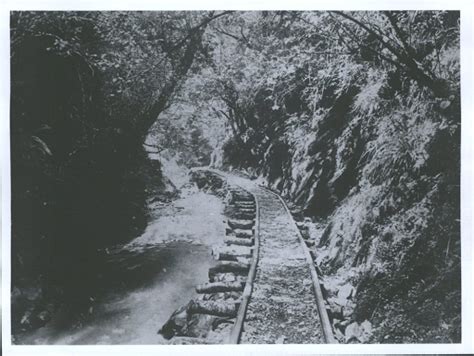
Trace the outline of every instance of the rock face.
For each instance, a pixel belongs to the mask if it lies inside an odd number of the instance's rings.
[[[229,155],[223,160],[230,165],[240,167],[260,177],[264,183],[293,202],[300,222],[305,215],[321,226],[317,232],[300,229],[323,274],[342,278],[353,285],[351,298],[343,297],[355,303],[350,317],[360,323],[367,319],[375,323],[391,318],[374,337],[381,342],[388,333],[394,342],[418,342],[424,334],[431,342],[440,342],[434,335],[446,335],[441,325],[449,320],[449,340],[460,341],[460,214],[459,210],[460,156],[460,107],[456,97],[448,105],[441,101],[441,111],[427,104],[434,97],[416,87],[406,88],[401,100],[385,96],[384,92],[391,89],[387,78],[375,78],[372,74],[358,71],[348,75],[352,80],[329,73],[321,79],[322,92],[313,106],[315,98],[308,98],[308,108],[290,112],[285,108],[272,111],[272,104],[257,98],[245,103],[257,117],[247,121],[257,123],[248,133],[250,143],[259,142],[260,150],[248,148],[252,158]],[[412,311],[421,303],[428,303],[428,307],[416,319]],[[414,332],[399,333],[399,320],[410,325]],[[441,306],[439,318],[433,318],[428,310]],[[381,88],[368,99],[366,95],[376,83]],[[265,111],[273,113],[269,122]],[[303,94],[295,92],[281,96]],[[407,100],[411,96],[417,96],[416,100]],[[248,162],[256,162],[250,168]]]

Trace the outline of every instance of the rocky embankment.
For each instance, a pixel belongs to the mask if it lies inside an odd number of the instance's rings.
[[[357,276],[357,269],[350,270],[346,273],[339,274],[335,273],[330,274],[326,269],[326,275],[322,269],[322,262],[327,256],[327,251],[320,247],[320,240],[324,231],[323,224],[319,223],[313,223],[310,218],[302,218],[301,214],[294,214],[294,217],[301,221],[297,221],[297,225],[304,240],[309,249],[315,265],[318,271],[321,288],[325,301],[327,310],[335,337],[340,343],[365,343],[370,342],[373,336],[372,328],[372,323],[366,319],[360,322],[356,321],[354,317],[354,310],[356,306],[356,289],[353,278]]]

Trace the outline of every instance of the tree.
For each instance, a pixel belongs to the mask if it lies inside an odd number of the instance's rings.
[[[433,30],[443,25],[443,19],[452,25],[456,15],[450,12],[439,13],[434,16],[419,16],[405,12],[384,11],[382,16],[380,12],[364,13],[360,16],[356,13],[352,14],[348,12],[334,11],[333,13],[348,21],[338,22],[340,29],[360,48],[372,52],[382,59],[392,64],[414,79],[422,86],[430,88],[436,97],[447,97],[453,93],[447,81],[436,77],[433,68],[435,64],[431,55],[439,57],[439,53],[450,40],[460,40],[446,31]],[[431,33],[419,31],[421,36],[417,37],[409,35],[401,28],[408,28],[433,25]],[[363,43],[364,34],[371,37],[376,46],[368,45]],[[424,54],[426,42],[434,39],[435,46]],[[356,26],[349,27],[346,22]]]

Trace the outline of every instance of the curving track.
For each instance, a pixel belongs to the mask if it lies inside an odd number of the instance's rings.
[[[286,205],[280,196],[246,179],[217,171],[213,172],[225,177],[229,184],[239,186],[254,196],[257,207],[257,220],[256,239],[258,243],[258,260],[255,277],[251,286],[251,296],[247,305],[238,311],[242,320],[237,319],[229,343],[335,343],[321,291],[317,274],[308,250],[294,221]]]
[[[283,199],[278,195],[245,178],[211,169],[205,169],[226,181],[230,191],[231,198],[229,203],[230,215],[225,243],[227,247],[214,254],[220,262],[218,266],[210,271],[210,283],[197,289],[201,294],[201,300],[193,303],[187,308],[188,312],[236,318],[224,342],[236,344],[241,343],[261,344],[265,343],[318,344],[335,342],[319,283],[318,276],[308,249]],[[249,251],[243,259],[238,251]],[[226,295],[223,291],[227,291],[231,299]],[[231,278],[229,283],[228,277],[230,273]]]

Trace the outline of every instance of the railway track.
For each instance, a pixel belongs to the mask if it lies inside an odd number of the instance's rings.
[[[190,317],[196,320],[194,324],[205,324],[204,319],[208,322],[211,332],[203,338],[188,328],[185,333],[179,331],[173,343],[226,343],[230,344],[249,343],[336,343],[334,338],[321,291],[318,276],[308,249],[283,199],[277,194],[246,179],[214,170],[205,170],[226,182],[229,194],[226,210],[228,216],[225,245],[214,250],[213,254],[218,262],[209,272],[210,282],[195,288],[200,295],[199,299],[191,302],[181,313],[185,312],[189,324]],[[216,323],[221,326],[216,328]]]

